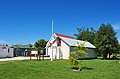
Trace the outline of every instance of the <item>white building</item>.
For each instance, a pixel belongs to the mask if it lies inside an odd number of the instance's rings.
[[[85,47],[89,48],[88,49],[88,55],[85,57],[83,58],[97,58],[97,54],[95,50],[96,47],[89,42],[82,41],[83,40],[78,40],[70,36],[68,36],[60,34],[54,33],[46,45],[46,55],[48,55],[54,59],[69,59],[67,58],[71,55],[69,53],[73,51],[74,51],[74,47],[79,45],[76,43],[83,44],[85,42]]]
[[[14,49],[13,47],[8,46],[0,45],[0,58],[11,57],[13,57]]]

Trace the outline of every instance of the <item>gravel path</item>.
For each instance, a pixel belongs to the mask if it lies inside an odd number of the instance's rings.
[[[0,59],[0,61],[6,61],[19,60],[30,60],[30,57],[15,57],[11,58],[4,58]],[[32,59],[37,59],[37,57],[32,57]],[[49,57],[44,57],[44,59],[49,59]]]

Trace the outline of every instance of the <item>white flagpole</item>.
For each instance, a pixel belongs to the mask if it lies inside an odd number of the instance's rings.
[[[54,21],[52,19],[52,34],[53,36],[54,26]],[[51,56],[51,61],[53,61],[53,46],[51,44],[52,49]],[[53,45],[53,42],[52,43]]]
[[[52,36],[54,32],[54,21],[52,19]]]

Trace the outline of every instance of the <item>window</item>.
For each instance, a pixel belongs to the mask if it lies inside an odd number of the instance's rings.
[[[8,52],[9,54],[10,50],[8,47]]]
[[[61,39],[58,39],[57,42],[57,46],[61,46]]]
[[[1,48],[4,49],[6,49],[6,47]]]

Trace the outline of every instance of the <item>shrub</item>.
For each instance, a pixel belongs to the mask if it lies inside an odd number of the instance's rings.
[[[82,60],[77,60],[83,56],[81,55],[87,55],[87,48],[85,46],[85,41],[83,44],[79,44],[77,41],[77,45],[79,46],[74,47],[74,51],[72,52],[70,52],[70,53],[69,59],[71,63],[73,69],[79,69],[80,68],[79,65],[81,61]]]

